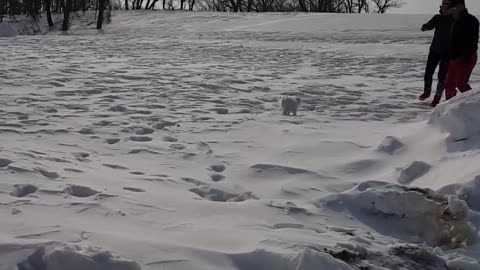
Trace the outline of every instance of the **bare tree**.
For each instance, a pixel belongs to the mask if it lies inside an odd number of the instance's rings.
[[[188,3],[190,12],[191,10],[192,12],[195,6],[195,0],[189,0]]]
[[[155,9],[155,7],[156,3],[160,0],[153,0],[153,2],[151,2],[150,6],[147,7],[147,9],[153,9],[151,10]]]
[[[72,8],[72,0],[66,0],[65,2],[65,6],[63,12],[64,10],[64,17],[62,30],[65,31],[67,31],[69,28],[69,26],[70,12]]]
[[[353,13],[354,5],[354,0],[345,0],[343,1],[346,13]]]
[[[401,7],[403,4],[404,3],[400,0],[372,0],[374,7],[375,12],[380,13],[386,13],[389,9]]]
[[[238,12],[239,10],[239,8],[237,4],[238,2],[235,0],[230,0],[229,2],[229,6],[232,11],[234,12]],[[240,1],[242,0],[238,0]]]
[[[51,12],[51,0],[45,0],[45,7],[47,15],[47,20],[49,27],[53,27],[54,25]]]
[[[53,12],[58,13],[62,12],[63,8],[64,8],[65,2],[64,0],[55,0],[54,5]]]
[[[106,5],[106,0],[99,0],[99,8],[98,6],[99,11],[97,21],[97,29],[102,29],[103,22],[104,18],[104,13]]]
[[[308,11],[307,6],[305,2],[305,0],[298,0],[300,9],[300,11],[305,12],[307,12]]]
[[[356,7],[357,5],[357,12],[359,13],[366,12],[364,13],[369,13],[369,2],[368,4],[367,0],[357,0]]]
[[[253,0],[247,0],[247,6],[246,8],[247,12],[251,12],[252,10],[253,4]]]
[[[4,21],[3,20],[4,16],[8,14],[8,2],[5,0],[0,0],[0,23]]]

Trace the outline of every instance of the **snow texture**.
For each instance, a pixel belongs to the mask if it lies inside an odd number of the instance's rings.
[[[426,269],[430,270],[477,269],[480,258],[477,237],[480,220],[480,174],[479,75],[476,69],[471,80],[474,89],[438,106],[433,112],[428,102],[417,101],[423,86],[423,73],[432,32],[418,31],[431,15],[256,13],[213,13],[145,11],[114,11],[111,23],[96,31],[93,12],[73,17],[68,34],[48,27],[43,17],[34,30],[21,18],[13,25],[21,34],[14,38],[0,38],[0,257],[0,270],[140,270],[201,270]],[[283,116],[279,102],[282,96],[301,98],[297,116]],[[23,34],[32,32],[40,33],[34,37]]]
[[[448,132],[453,140],[465,140],[480,135],[480,92],[476,91],[469,91],[459,95],[450,101],[439,106],[434,110],[429,122]]]

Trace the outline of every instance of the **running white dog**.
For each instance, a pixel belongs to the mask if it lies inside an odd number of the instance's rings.
[[[297,110],[301,103],[301,102],[300,98],[296,97],[283,96],[281,100],[281,104],[283,115],[287,116],[291,114],[294,116],[298,115],[297,114]]]

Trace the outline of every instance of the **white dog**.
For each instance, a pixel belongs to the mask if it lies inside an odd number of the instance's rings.
[[[297,110],[300,105],[301,101],[300,98],[296,97],[293,97],[283,96],[281,100],[281,104],[283,115],[287,116],[291,114],[294,116],[298,115],[297,114]]]

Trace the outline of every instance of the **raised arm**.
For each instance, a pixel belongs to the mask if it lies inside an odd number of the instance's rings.
[[[435,15],[435,16],[431,18],[428,22],[423,25],[422,26],[421,31],[424,31],[431,30],[437,27],[439,20],[439,19],[441,15]]]

